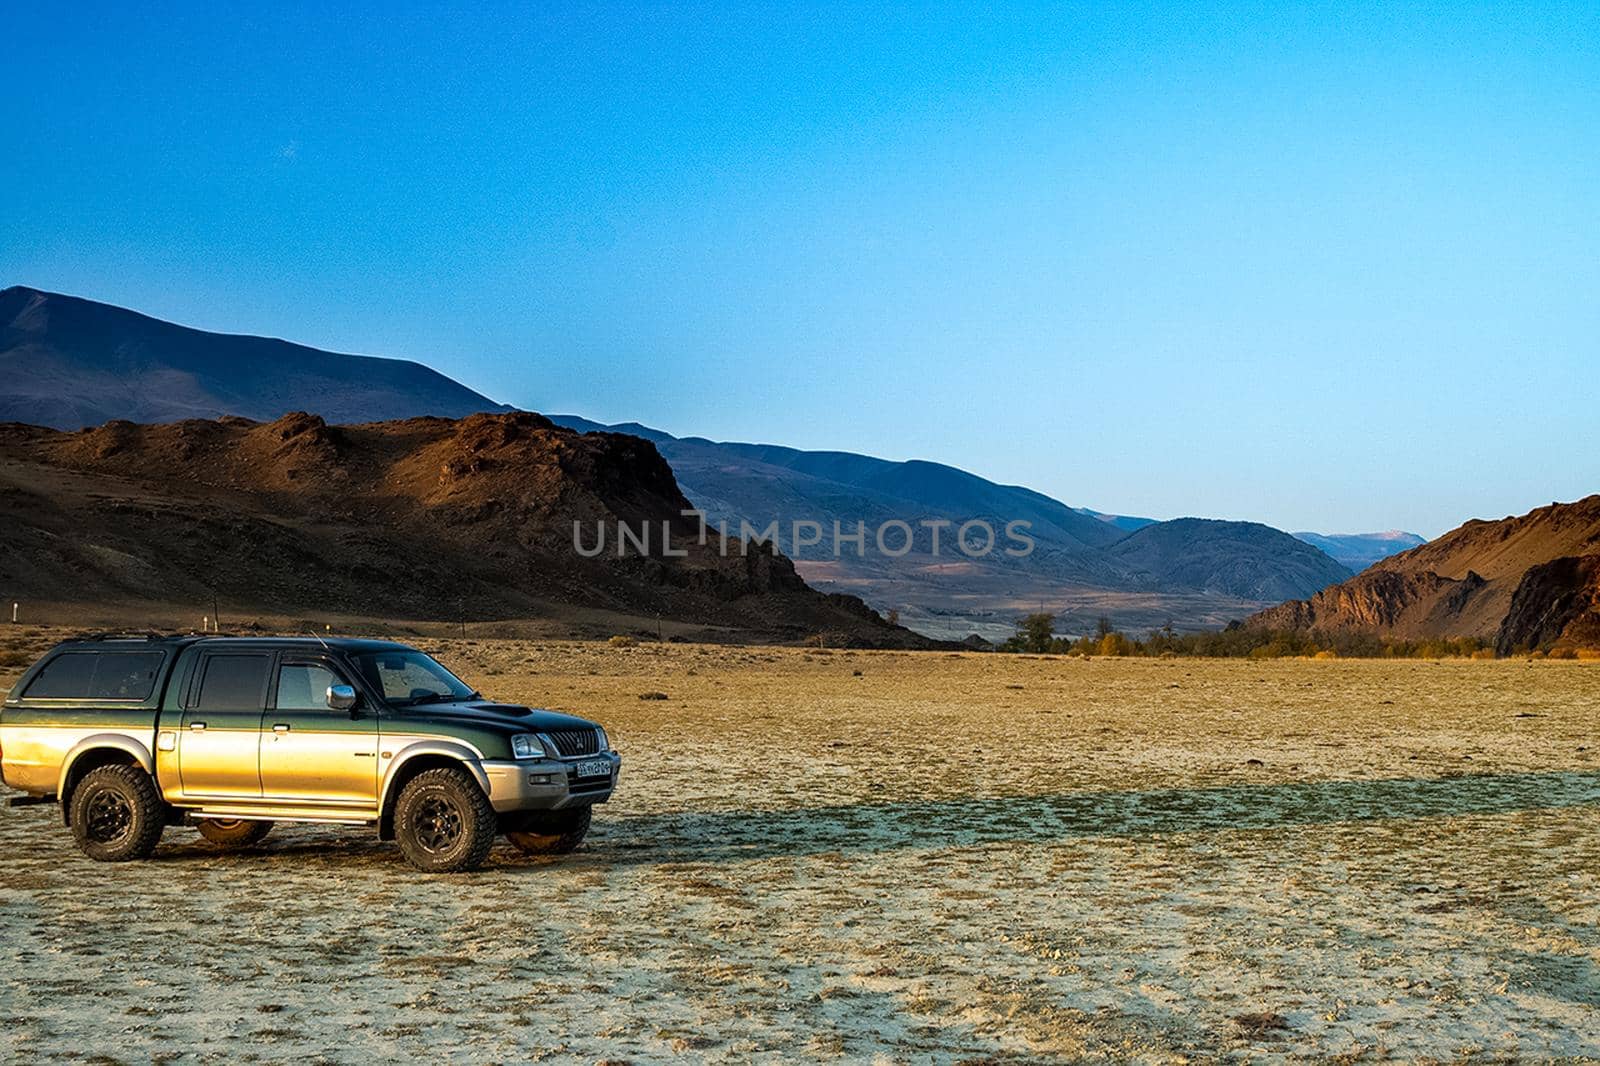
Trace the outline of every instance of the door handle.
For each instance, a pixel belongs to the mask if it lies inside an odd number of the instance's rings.
[[[207,727],[207,723],[203,721],[197,721],[195,722],[191,722],[189,727],[192,732],[200,732],[205,731]]]
[[[275,734],[282,735],[290,731],[290,724],[279,723],[273,725],[272,730]]]

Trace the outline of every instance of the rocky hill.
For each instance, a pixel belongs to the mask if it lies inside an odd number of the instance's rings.
[[[71,433],[13,424],[0,426],[0,592],[9,602],[193,604],[195,617],[214,600],[237,610],[425,620],[540,618],[577,607],[703,626],[708,636],[795,640],[821,632],[837,643],[915,645],[919,638],[884,622],[857,599],[810,590],[787,558],[764,551],[722,553],[715,533],[700,545],[697,528],[678,516],[688,505],[669,467],[646,440],[615,434],[578,434],[531,413],[481,414],[458,420],[431,418],[342,426],[299,412],[264,424],[234,417],[150,426],[119,422]],[[617,548],[617,523],[651,536],[651,552]],[[574,549],[574,522],[582,524],[584,547],[594,549],[601,526],[608,530],[605,550],[591,559]],[[670,529],[673,557],[660,550],[663,523]]]
[[[1187,588],[1217,592],[1247,600],[1271,600],[1303,595],[1349,577],[1351,572],[1318,549],[1282,531],[1257,523],[1184,518],[1147,525],[1106,548],[1106,553],[1159,588]]]
[[[103,303],[18,286],[0,290],[0,422],[13,421],[69,429],[98,425],[112,419],[154,423],[232,415],[267,421],[314,404],[317,413],[333,422],[376,421],[427,415],[455,417],[509,409],[416,362],[328,352],[269,338],[212,333],[177,325]]]
[[[1330,587],[1307,599],[1289,602],[1252,616],[1246,624],[1263,628],[1365,633],[1396,638],[1473,637],[1493,642],[1503,654],[1521,648],[1600,645],[1600,618],[1596,606],[1600,565],[1600,494],[1567,504],[1555,503],[1521,516],[1492,521],[1474,520],[1429,543],[1383,560],[1349,581]]]

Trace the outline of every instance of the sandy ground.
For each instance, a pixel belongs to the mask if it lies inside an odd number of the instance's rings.
[[[1600,768],[1593,734],[1600,717],[1600,663],[1132,661],[661,646],[633,648],[455,640],[432,645],[490,695],[599,717],[627,758],[622,787],[579,854],[535,861],[502,846],[481,874],[422,877],[364,833],[283,826],[256,852],[223,854],[181,829],[145,864],[100,867],[78,856],[53,807],[0,811],[0,1059],[28,1062],[98,1056],[123,1060],[760,1061],[1004,1062],[1096,1058],[1141,1060],[1600,1057]]]

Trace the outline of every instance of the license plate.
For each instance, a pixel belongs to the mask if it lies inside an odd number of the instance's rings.
[[[594,760],[577,763],[577,773],[579,777],[588,777],[609,776],[611,772],[611,763],[607,760]]]

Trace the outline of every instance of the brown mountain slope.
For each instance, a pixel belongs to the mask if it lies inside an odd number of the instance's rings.
[[[1500,521],[1473,520],[1436,540],[1384,560],[1350,580],[1323,590],[1308,600],[1291,601],[1253,616],[1245,624],[1261,628],[1370,633],[1396,638],[1475,637],[1494,642],[1503,653],[1522,647],[1600,645],[1600,616],[1596,616],[1597,560],[1600,556],[1600,494],[1568,504],[1555,504]]]
[[[690,506],[652,444],[620,434],[577,434],[534,414],[514,412],[330,427],[319,417],[295,413],[266,424],[235,418],[145,426],[120,421],[71,434],[22,425],[0,425],[0,593],[11,599],[60,603],[157,603],[208,606],[213,597],[236,610],[437,620],[537,618],[577,606],[720,628],[729,635],[791,639],[823,631],[842,643],[909,644],[917,638],[883,622],[856,598],[824,595],[807,587],[786,558],[765,552],[719,554],[715,534],[703,545],[679,513]],[[617,555],[615,527],[650,530],[652,553]],[[583,523],[585,545],[592,546],[599,523],[608,528],[607,552],[586,559],[573,548],[573,522]],[[660,555],[662,522],[670,523],[677,558]]]

